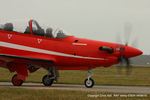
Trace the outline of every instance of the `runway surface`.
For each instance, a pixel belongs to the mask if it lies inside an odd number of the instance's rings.
[[[98,86],[96,85],[92,88],[85,88],[85,86],[83,85],[78,85],[62,84],[54,84],[50,87],[46,87],[42,85],[44,84],[40,83],[25,83],[21,86],[17,87],[18,86],[12,86],[12,83],[8,82],[0,82],[0,87],[4,87],[17,88],[23,88],[38,89],[48,89],[63,90],[68,90],[83,91],[93,91],[106,92],[121,93],[135,93],[146,94],[150,94],[150,87],[142,86],[100,86],[102,85]]]

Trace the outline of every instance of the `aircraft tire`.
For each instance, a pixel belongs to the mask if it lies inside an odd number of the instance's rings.
[[[42,82],[44,85],[45,86],[51,86],[53,83],[54,79],[49,79],[54,76],[46,75],[44,77],[43,75]]]
[[[94,81],[91,77],[88,82],[88,79],[85,79],[84,83],[85,85],[85,87],[90,88],[92,88],[94,85]]]
[[[12,84],[15,86],[21,86],[23,84],[23,80],[21,80],[17,78],[17,74],[15,74],[12,78]]]

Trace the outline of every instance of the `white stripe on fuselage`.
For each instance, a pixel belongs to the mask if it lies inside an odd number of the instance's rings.
[[[82,43],[71,43],[74,45],[81,45],[86,46],[88,44]]]
[[[104,60],[106,59],[103,58],[95,58],[91,57],[77,56],[63,53],[52,51],[42,49],[30,47],[29,46],[25,46],[16,44],[4,42],[1,41],[0,44],[0,46],[11,48],[16,49],[29,51],[41,53],[55,55],[59,56],[72,57],[77,58],[90,59]]]

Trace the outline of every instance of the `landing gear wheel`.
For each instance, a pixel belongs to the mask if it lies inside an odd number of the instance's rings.
[[[50,79],[54,76],[46,75],[44,77],[43,75],[42,82],[45,86],[51,86],[53,83],[54,79]]]
[[[92,88],[94,85],[94,80],[91,78],[88,79],[90,80],[86,79],[85,79],[84,83],[87,88]]]
[[[21,80],[17,78],[17,74],[15,74],[12,78],[12,84],[15,86],[21,86],[23,84],[23,80]]]

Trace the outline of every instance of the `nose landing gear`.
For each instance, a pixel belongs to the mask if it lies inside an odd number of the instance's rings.
[[[85,87],[90,88],[92,88],[94,85],[94,80],[91,78],[93,74],[90,68],[88,71],[88,78],[84,80],[86,81],[84,81]]]

